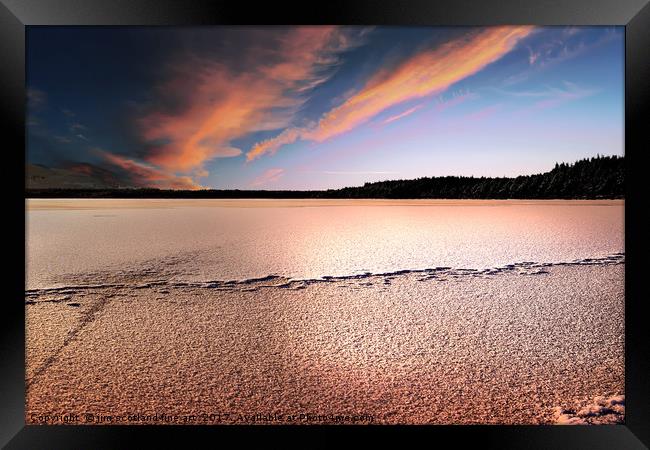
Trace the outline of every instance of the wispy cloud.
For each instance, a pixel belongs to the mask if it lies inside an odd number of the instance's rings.
[[[32,87],[27,89],[26,93],[28,105],[30,109],[40,109],[46,104],[47,100],[47,96],[45,92],[38,89]]]
[[[537,51],[533,51],[531,47],[529,45],[527,48],[529,52],[529,56],[528,61],[529,61],[529,65],[534,65],[536,61],[540,58],[541,54],[541,52]]]
[[[578,100],[593,96],[599,92],[598,89],[582,87],[572,82],[564,81],[558,86],[546,86],[542,89],[536,90],[521,90],[523,91],[494,89],[494,91],[504,96],[508,96],[516,98],[527,99],[534,101],[531,106],[527,107],[521,112],[525,112],[556,107],[571,101]]]
[[[152,146],[144,158],[149,163],[169,171],[186,173],[193,170],[204,170],[203,163],[214,158],[236,157],[243,152],[230,143],[234,140],[257,131],[270,130],[286,127],[306,100],[308,92],[331,77],[331,69],[339,63],[339,54],[357,44],[352,37],[340,27],[316,26],[291,28],[283,35],[263,48],[252,48],[247,56],[248,66],[238,71],[221,62],[196,58],[176,62],[173,70],[177,74],[158,87],[161,95],[180,99],[186,106],[181,111],[169,112],[158,110],[151,111],[138,120],[143,138]]]
[[[129,176],[131,182],[136,186],[149,187],[157,187],[163,189],[184,189],[193,190],[202,188],[190,176],[178,176],[168,173],[148,164],[129,158],[99,149],[94,149],[95,153],[100,155],[104,160],[122,170]]]
[[[74,133],[75,132],[81,130],[87,130],[87,127],[81,124],[82,123],[75,122],[70,125],[70,131]]]
[[[69,170],[75,173],[86,175],[90,176],[93,175],[93,171],[94,167],[92,165],[86,164],[75,164],[73,165],[68,167],[68,171]]]
[[[454,91],[450,93],[446,93],[445,95],[435,99],[435,112],[440,113],[461,104],[471,100],[475,100],[481,97],[477,93],[466,90],[461,90],[457,91]]]
[[[473,112],[465,116],[464,120],[471,121],[475,121],[487,119],[502,110],[503,106],[502,104],[495,104],[483,108]]]
[[[514,85],[529,78],[533,73],[548,69],[564,62],[575,58],[613,40],[621,36],[619,31],[614,28],[608,29],[598,39],[589,41],[584,38],[584,29],[577,27],[565,27],[555,38],[542,41],[534,45],[528,45],[527,47],[529,54],[529,67],[521,72],[512,75],[505,79],[503,83],[504,86]]]
[[[386,124],[396,121],[409,115],[410,115],[415,112],[422,107],[422,105],[418,105],[403,112],[392,116],[388,118],[381,123]]]
[[[589,97],[597,93],[599,90],[584,88],[565,80],[562,87],[558,88],[549,88],[546,92],[546,98],[540,100],[533,105],[534,108],[539,109],[543,109],[555,107],[561,105],[570,101],[577,100]]]
[[[363,88],[349,98],[344,103],[324,114],[316,124],[306,127],[291,127],[286,129],[276,137],[260,142],[253,146],[247,154],[247,160],[253,160],[265,154],[273,154],[282,146],[302,139],[320,142],[348,131],[366,122],[376,115],[390,107],[406,101],[441,93],[453,84],[475,73],[509,52],[520,39],[528,35],[533,31],[533,27],[492,27],[473,32],[464,38],[451,41],[435,49],[422,51],[393,68],[382,70],[369,79]]]
[[[259,187],[266,186],[272,184],[276,182],[285,174],[285,170],[281,168],[271,168],[262,173],[262,174],[253,180],[250,184],[251,187]]]
[[[509,90],[495,89],[493,91],[505,97],[510,97],[527,101],[528,105],[517,111],[518,115],[526,115],[538,111],[558,107],[567,103],[587,98],[600,93],[599,89],[581,86],[575,83],[568,81],[563,81],[559,85],[553,86],[544,86],[543,89],[533,90],[523,90],[519,91],[510,89]]]

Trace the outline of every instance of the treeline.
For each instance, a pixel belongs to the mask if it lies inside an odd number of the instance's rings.
[[[547,173],[510,178],[466,177],[451,176],[439,177],[425,177],[412,180],[401,180],[367,183],[361,187],[345,188],[331,192],[335,198],[446,198],[457,199],[461,198],[480,199],[556,199],[593,198],[624,198],[624,158],[615,156],[599,157],[581,160],[573,164],[560,163]]]
[[[506,177],[462,177],[456,176],[426,177],[410,180],[398,180],[366,183],[362,186],[320,191],[242,190],[162,190],[149,188],[131,189],[28,189],[25,194],[29,198],[232,198],[275,198],[279,199],[300,198],[375,198],[408,199],[429,198],[462,199],[589,199],[624,198],[624,157],[612,156],[598,156],[588,159],[583,159],[572,164],[560,163],[547,173],[510,178]]]

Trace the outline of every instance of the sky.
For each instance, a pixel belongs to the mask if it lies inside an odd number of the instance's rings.
[[[447,175],[514,176],[550,171],[556,162],[571,162],[591,156],[624,154],[624,27],[383,27],[297,26],[237,27],[27,27],[27,162],[95,177],[110,177],[127,186],[173,189],[323,189],[362,185],[366,182]]]

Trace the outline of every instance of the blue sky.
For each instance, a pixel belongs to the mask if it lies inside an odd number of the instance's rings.
[[[496,27],[481,28],[365,27],[275,27],[124,28],[120,27],[29,27],[27,37],[27,81],[28,87],[27,162],[98,176],[109,174],[125,185],[167,188],[316,189],[359,185],[369,181],[443,175],[509,176],[548,171],[557,163],[598,155],[624,154],[624,31],[622,27]]]

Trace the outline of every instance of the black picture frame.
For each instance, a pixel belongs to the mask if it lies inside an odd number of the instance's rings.
[[[308,432],[311,440],[317,435],[318,443],[332,445],[352,431],[366,438],[371,432],[377,435],[415,433],[431,444],[454,441],[454,447],[469,443],[498,448],[540,448],[641,449],[650,447],[650,384],[647,377],[650,367],[650,349],[644,308],[643,269],[647,244],[642,217],[644,202],[642,187],[644,183],[642,158],[648,147],[645,135],[650,95],[650,0],[482,0],[394,0],[380,3],[372,0],[344,0],[280,4],[276,2],[149,0],[0,0],[0,122],[4,129],[4,155],[13,158],[4,168],[5,208],[13,226],[7,240],[13,243],[5,280],[9,293],[3,300],[0,355],[2,368],[0,386],[0,443],[7,448],[103,448],[132,447],[155,441],[174,447],[187,445],[187,440],[200,439],[211,445],[222,443],[225,436],[233,433],[254,438],[280,434],[285,438]],[[626,342],[626,417],[624,425],[578,426],[433,426],[391,427],[377,426],[311,427],[159,426],[63,426],[25,425],[24,322],[24,272],[25,248],[21,241],[25,231],[24,193],[17,187],[25,184],[25,29],[33,25],[108,25],[113,26],[156,25],[274,24],[415,25],[498,25],[502,24],[565,25],[624,25],[626,38],[625,113],[626,198],[625,216],[626,251]]]

